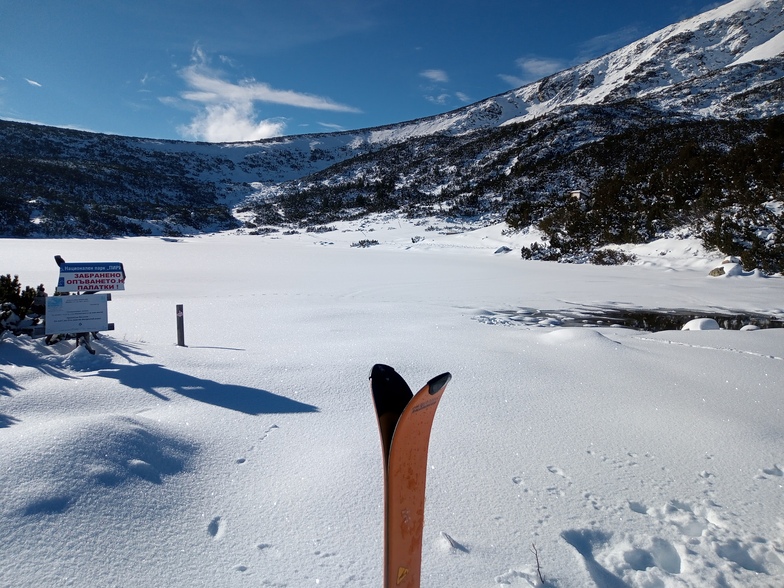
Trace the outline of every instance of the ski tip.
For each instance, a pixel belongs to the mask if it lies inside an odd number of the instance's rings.
[[[408,389],[408,386],[400,375],[390,366],[383,364],[375,364],[371,369],[369,376],[370,382],[375,382],[382,386],[381,382],[388,383],[394,381]],[[429,380],[427,384],[429,394],[434,395],[441,391],[449,382],[452,377],[448,371]]]
[[[372,367],[369,377],[374,396],[377,401],[382,397],[386,398],[393,397],[405,397],[406,403],[413,395],[408,385],[402,377],[392,367],[382,364],[377,364]]]
[[[381,364],[375,364],[371,370],[370,377],[370,385],[373,399],[377,414],[380,419],[382,415],[390,414],[394,416],[395,423],[413,396],[411,389],[405,381],[392,367]]]
[[[435,395],[440,391],[448,384],[452,377],[450,373],[446,372],[433,378],[428,382],[429,390],[429,395]]]
[[[371,369],[369,376],[369,379],[373,380],[374,379],[388,378],[391,374],[395,372],[394,368],[387,365],[381,364],[375,364]]]
[[[372,382],[380,383],[385,382],[390,383],[403,381],[403,376],[397,373],[392,366],[385,365],[382,363],[378,363],[370,369],[370,374],[367,378]]]

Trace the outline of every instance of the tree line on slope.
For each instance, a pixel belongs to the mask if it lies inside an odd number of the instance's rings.
[[[608,245],[645,242],[685,226],[694,228],[709,246],[743,258],[745,264],[773,272],[782,270],[782,216],[784,117],[734,121],[674,119],[632,100],[628,104],[572,108],[540,119],[455,136],[441,135],[418,137],[338,163],[323,171],[276,186],[277,199],[245,203],[238,211],[252,213],[248,228],[267,233],[269,227],[313,226],[392,210],[410,217],[438,216],[481,219],[491,222],[505,219],[513,229],[538,228],[545,238],[523,256],[562,261],[624,262],[603,248]],[[145,234],[153,224],[174,235],[183,225],[206,231],[230,228],[237,224],[230,210],[219,202],[226,188],[218,178],[203,182],[189,165],[206,166],[195,154],[153,155],[121,145],[118,138],[96,139],[78,154],[64,155],[56,133],[47,142],[46,135],[19,138],[18,150],[0,153],[0,233],[9,236],[63,235],[106,236]],[[567,195],[574,187],[589,192],[590,199],[578,201]]]
[[[784,119],[777,117],[762,124],[716,122],[709,127],[696,123],[685,123],[654,129],[631,131],[587,146],[568,158],[573,165],[586,164],[605,169],[587,189],[588,199],[576,199],[568,193],[554,193],[545,198],[522,199],[511,206],[506,216],[509,226],[520,229],[532,226],[542,231],[547,241],[539,246],[522,250],[523,257],[568,261],[607,245],[646,242],[682,226],[693,226],[706,245],[727,254],[740,256],[746,267],[757,267],[772,273],[784,270]]]

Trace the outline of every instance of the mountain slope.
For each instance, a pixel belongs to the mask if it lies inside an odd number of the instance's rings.
[[[109,236],[127,234],[172,234],[221,230],[239,226],[235,211],[252,226],[323,222],[333,218],[404,207],[408,213],[423,214],[437,209],[450,214],[487,215],[498,220],[520,203],[550,200],[572,187],[592,191],[608,175],[625,173],[610,157],[609,139],[655,131],[685,141],[677,125],[691,123],[700,149],[734,145],[730,138],[748,131],[751,143],[766,135],[761,126],[728,130],[716,121],[741,119],[767,121],[784,113],[784,0],[738,0],[668,27],[616,51],[509,92],[442,115],[381,127],[340,133],[294,136],[249,143],[207,144],[119,137],[0,121],[0,234],[20,236]],[[580,155],[591,144],[598,153],[586,159]],[[689,202],[696,195],[683,193],[681,200]],[[686,148],[683,143],[672,144],[672,150]],[[669,156],[651,151],[650,158]]]
[[[661,30],[616,51],[522,87],[444,116],[440,129],[458,132],[491,125],[520,122],[551,113],[565,106],[607,104],[635,98],[657,106],[669,113],[724,117],[736,115],[736,111],[714,107],[732,101],[733,97],[767,84],[781,82],[784,46],[784,2],[780,0],[735,0],[728,4]],[[699,112],[695,114],[688,90],[716,88],[716,80],[726,80],[719,91],[704,95],[705,102]],[[784,113],[784,102],[771,102],[757,116],[768,116]],[[757,60],[756,68],[736,67],[745,65]],[[729,80],[743,80],[746,84],[731,84]],[[771,65],[760,62],[771,61]]]

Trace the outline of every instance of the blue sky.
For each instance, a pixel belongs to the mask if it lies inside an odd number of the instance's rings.
[[[97,0],[0,0],[0,118],[133,136],[210,141],[252,140],[272,136],[354,129],[394,123],[445,112],[506,91],[620,47],[668,25],[723,3],[704,0]]]

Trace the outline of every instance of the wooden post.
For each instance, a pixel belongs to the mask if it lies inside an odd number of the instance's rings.
[[[184,313],[182,304],[178,304],[176,307],[177,325],[177,345],[185,347],[184,328]]]

